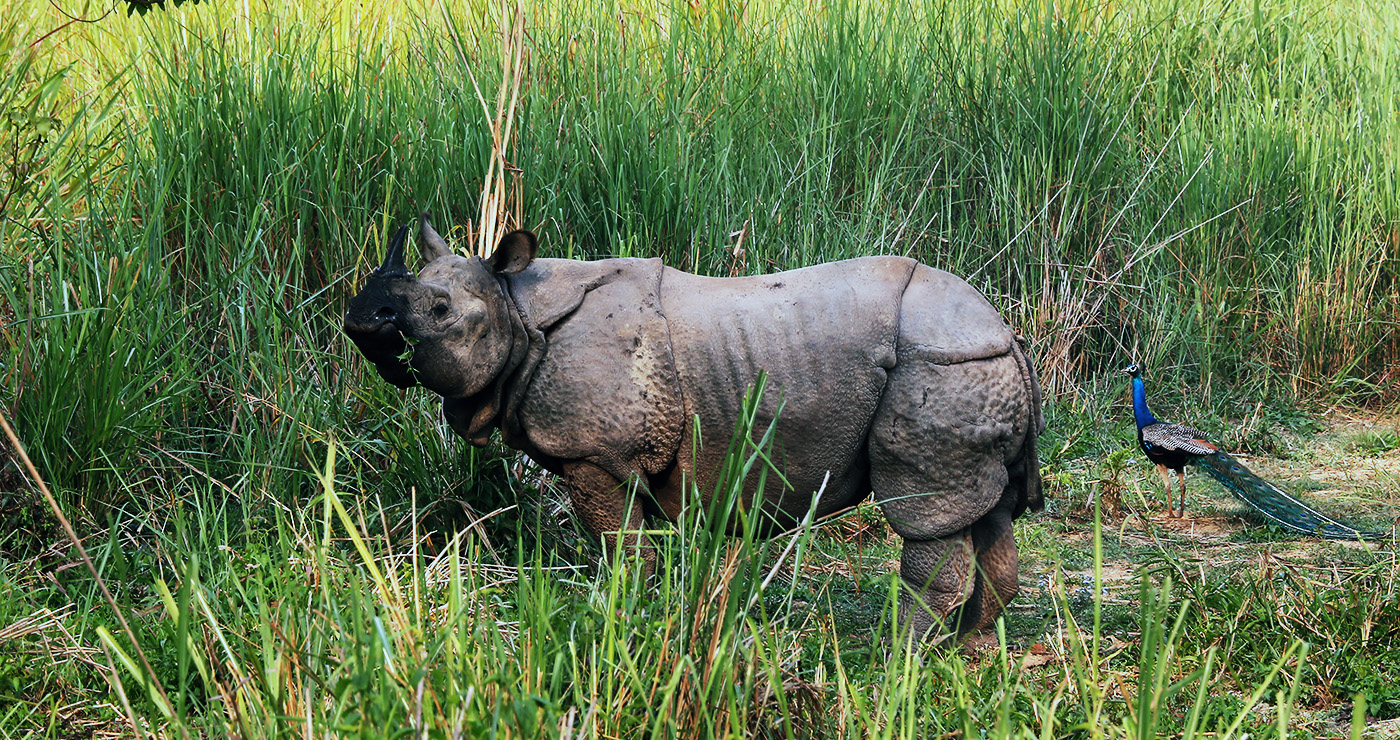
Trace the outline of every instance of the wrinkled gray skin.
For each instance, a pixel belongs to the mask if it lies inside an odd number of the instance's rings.
[[[636,539],[647,515],[676,520],[684,500],[683,478],[710,492],[747,388],[764,369],[771,377],[760,428],[766,428],[782,395],[775,456],[792,486],[779,497],[767,492],[764,505],[780,527],[800,521],[829,472],[816,512],[820,516],[856,504],[872,493],[902,540],[900,618],[916,637],[936,636],[940,623],[961,634],[988,626],[1019,589],[1012,519],[1042,505],[1035,438],[1042,428],[1038,378],[1015,337],[989,303],[961,279],[900,256],[858,258],[759,277],[711,278],[682,273],[651,259],[568,260],[535,258],[536,238],[523,230],[507,235],[489,260],[454,255],[424,216],[419,238],[425,264],[416,275],[403,264],[404,229],[346,314],[344,329],[386,380],[404,389],[419,383],[442,397],[445,418],[458,434],[480,446],[497,427],[506,442],[562,478],[584,527],[611,545],[638,546],[650,562],[655,553]],[[689,422],[697,417],[703,446],[695,452]]]

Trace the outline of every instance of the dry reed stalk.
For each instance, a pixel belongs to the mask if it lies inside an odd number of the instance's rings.
[[[520,224],[520,204],[519,169],[507,162],[506,154],[512,143],[515,132],[516,114],[527,55],[524,40],[524,14],[518,3],[510,13],[506,3],[502,2],[500,18],[501,75],[493,109],[487,100],[473,71],[460,38],[454,31],[453,37],[460,58],[471,82],[486,119],[491,122],[492,150],[482,185],[478,218],[474,229],[471,221],[467,225],[467,241],[474,255],[488,257],[510,226]]]

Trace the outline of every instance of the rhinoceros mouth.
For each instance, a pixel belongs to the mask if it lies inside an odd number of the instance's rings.
[[[344,323],[343,328],[347,335],[358,340],[363,337],[366,341],[377,339],[388,339],[396,335],[403,335],[395,322],[396,316],[388,315],[381,315],[383,310],[367,320],[357,320],[353,318],[347,317]]]
[[[402,345],[407,345],[407,335],[393,322],[383,321],[367,327],[347,327],[346,331],[358,345],[367,346],[394,347],[398,351],[402,351]]]
[[[406,358],[410,337],[391,321],[382,319],[363,323],[346,319],[344,330],[367,360],[374,364],[382,377],[392,384],[401,388],[412,387],[418,383],[416,374]]]

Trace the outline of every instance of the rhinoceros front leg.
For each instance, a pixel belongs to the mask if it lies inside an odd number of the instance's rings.
[[[615,548],[622,547],[625,552],[638,552],[643,562],[644,572],[650,575],[655,567],[656,556],[655,551],[640,532],[646,523],[640,495],[644,495],[641,482],[623,482],[594,463],[581,461],[564,464],[561,477],[569,493],[573,510],[589,533],[602,541],[606,552],[611,556]]]

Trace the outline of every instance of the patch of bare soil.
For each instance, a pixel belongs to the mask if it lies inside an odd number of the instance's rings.
[[[1369,722],[1367,729],[1375,733],[1373,736],[1379,740],[1400,740],[1400,718],[1391,720],[1377,721],[1373,720]]]
[[[1379,479],[1383,481],[1400,479],[1400,454],[1389,453],[1385,456],[1360,459],[1343,467],[1325,465],[1313,467],[1309,474],[1314,480],[1353,483],[1368,483]],[[1319,496],[1327,491],[1318,491]]]
[[[1243,525],[1237,518],[1217,515],[1192,515],[1189,510],[1185,516],[1177,518],[1168,517],[1163,514],[1155,515],[1150,519],[1151,526],[1159,528],[1180,536],[1201,540],[1205,542],[1222,541],[1241,529]]]

